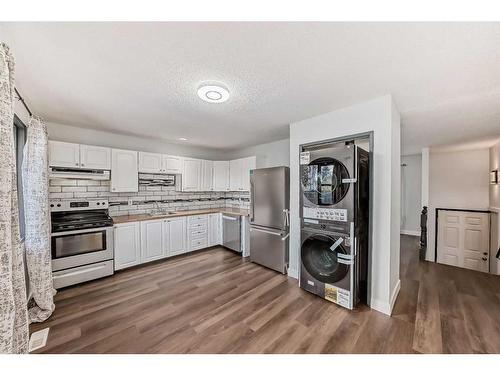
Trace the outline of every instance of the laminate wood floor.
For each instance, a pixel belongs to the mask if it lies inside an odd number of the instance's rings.
[[[249,262],[224,248],[215,248],[119,272],[113,276],[62,290],[56,296],[56,311],[47,322],[31,325],[31,332],[50,327],[47,345],[38,353],[500,353],[500,277],[418,260],[417,237],[401,236],[401,290],[391,318],[361,305],[356,311],[349,311],[301,290],[295,280]]]

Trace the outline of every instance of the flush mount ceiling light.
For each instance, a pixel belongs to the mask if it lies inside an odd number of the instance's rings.
[[[204,84],[199,87],[197,92],[198,96],[203,100],[207,102],[214,103],[221,103],[227,101],[229,97],[229,91],[225,87],[215,84]]]

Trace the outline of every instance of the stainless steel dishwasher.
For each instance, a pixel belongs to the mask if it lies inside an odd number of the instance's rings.
[[[223,226],[223,246],[234,251],[241,252],[241,219],[240,215],[222,214]]]

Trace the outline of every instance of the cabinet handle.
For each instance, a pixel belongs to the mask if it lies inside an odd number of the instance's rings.
[[[75,163],[76,166],[80,165],[78,164],[80,163]]]
[[[484,261],[487,261],[487,258],[486,257],[482,257],[483,262]]]
[[[81,165],[82,166],[84,166],[83,162]]]

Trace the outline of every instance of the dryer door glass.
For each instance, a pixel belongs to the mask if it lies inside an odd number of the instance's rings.
[[[313,161],[307,166],[302,169],[302,173],[301,180],[304,197],[312,203],[316,205],[332,205],[341,201],[346,195],[350,187],[350,183],[342,183],[342,179],[349,179],[349,174],[347,169],[342,163],[335,159],[331,158],[320,158]]]
[[[311,276],[320,281],[326,283],[334,283],[340,281],[348,274],[349,266],[338,262],[338,253],[347,254],[345,249],[340,243],[334,250],[330,249],[339,238],[334,236],[329,236],[317,234],[306,239],[303,244],[301,250],[301,255],[302,263]]]

